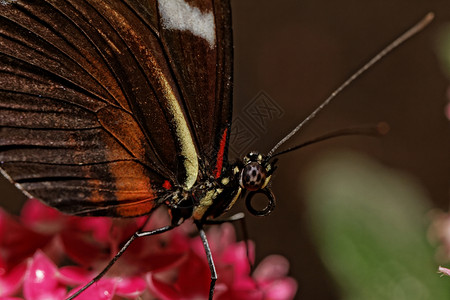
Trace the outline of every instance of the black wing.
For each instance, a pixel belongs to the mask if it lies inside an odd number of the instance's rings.
[[[231,33],[229,1],[200,1],[162,0],[155,1],[73,0],[21,1],[0,1],[0,157],[2,172],[25,192],[67,213],[118,216],[135,216],[147,213],[157,205],[160,194],[169,184],[190,188],[198,177],[198,156],[216,154],[227,141],[231,110]],[[203,27],[215,36],[213,43],[193,29],[170,24],[175,5],[181,12],[213,16],[212,28]],[[207,164],[217,167],[217,158],[213,156]]]

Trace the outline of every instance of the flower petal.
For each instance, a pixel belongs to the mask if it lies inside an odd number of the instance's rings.
[[[113,299],[115,292],[115,287],[116,285],[113,279],[106,278],[102,278],[84,291],[75,299],[80,300],[93,300],[91,299],[100,300],[109,300]],[[73,289],[70,294],[71,295],[83,287],[81,286]]]
[[[24,282],[24,295],[26,299],[38,300],[42,299],[43,300],[62,299],[65,297],[66,293],[65,287],[59,284],[57,279],[58,275],[57,267],[48,259],[44,253],[38,250],[33,257],[29,265]]]
[[[146,276],[146,280],[149,288],[152,293],[157,299],[166,300],[183,299],[179,293],[174,287],[172,284],[169,284],[157,279],[152,273],[150,273]]]
[[[287,275],[289,268],[289,263],[287,259],[282,256],[278,255],[270,255],[262,260],[261,262],[255,270],[252,276],[259,282],[269,281],[279,279]]]
[[[5,264],[0,263],[0,296],[2,300],[4,297],[14,295],[21,285],[27,269],[27,265],[25,261],[15,267],[10,271],[6,273],[6,269],[1,266]]]
[[[178,267],[170,270],[165,270],[162,272],[151,272],[146,277],[149,289],[158,299],[206,299],[209,291],[210,277],[210,271],[207,263],[204,259],[199,257],[195,252],[189,251],[187,256]],[[224,286],[225,290],[228,287]]]
[[[92,275],[92,273],[80,267],[76,266],[65,266],[67,267],[63,267],[59,270],[60,276],[60,281],[65,284],[73,286],[74,285],[81,285],[90,281],[96,275]]]
[[[292,278],[286,277],[286,278],[274,281],[268,286],[264,288],[265,299],[276,300],[286,300],[293,299],[296,293],[297,289],[297,285],[296,281]]]
[[[202,298],[206,298],[208,294],[209,290],[209,285],[211,280],[211,276],[208,264],[204,258],[205,254],[203,252],[203,257],[201,258],[194,252],[190,251],[188,259],[179,268],[178,279],[176,285],[183,294],[183,296],[187,296],[187,298],[197,298],[201,296]]]
[[[0,208],[0,254],[2,259],[5,263],[7,272],[12,268],[34,254],[37,249],[42,248],[49,242],[51,241],[52,237],[36,233],[19,223],[4,211]]]
[[[450,269],[440,266],[439,265],[438,271],[444,275],[449,276],[450,276]]]
[[[223,255],[217,263],[222,265],[227,264],[234,266],[234,272],[236,277],[245,277],[249,276],[250,272],[249,258],[247,256],[247,244],[243,241],[238,243],[231,245],[223,251]],[[252,262],[254,259],[254,246],[253,242],[249,241],[248,244],[248,253]]]
[[[146,281],[141,277],[140,277],[134,276],[136,277],[128,278],[121,278],[116,281],[116,294],[119,296],[125,297],[136,298],[139,296],[146,290],[147,286]]]
[[[22,224],[35,231],[48,235],[55,234],[59,232],[63,228],[66,221],[69,218],[55,209],[48,206],[36,199],[29,199],[24,205],[21,212],[21,220]]]

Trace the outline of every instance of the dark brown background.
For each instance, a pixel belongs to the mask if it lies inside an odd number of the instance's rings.
[[[266,218],[249,217],[250,234],[257,244],[257,259],[272,253],[282,253],[290,259],[292,275],[299,281],[298,299],[339,299],[339,292],[320,260],[309,233],[305,217],[306,211],[300,183],[306,167],[324,150],[347,148],[366,153],[387,166],[407,172],[418,180],[428,192],[435,206],[447,210],[449,201],[450,163],[450,147],[449,122],[444,118],[445,95],[449,81],[443,74],[435,53],[437,33],[443,25],[450,22],[450,1],[388,0],[367,1],[267,0],[234,0],[233,5],[235,52],[235,116],[242,115],[242,110],[260,90],[266,91],[285,112],[283,118],[270,123],[266,134],[262,134],[251,148],[266,152],[286,133],[300,121],[361,65],[400,33],[430,11],[435,12],[436,18],[430,27],[390,55],[346,90],[298,136],[291,141],[291,145],[335,128],[386,121],[391,125],[391,134],[381,139],[351,137],[325,142],[282,157],[272,186],[278,202],[275,212]]]
[[[392,129],[389,135],[381,139],[346,138],[325,142],[282,157],[273,186],[278,202],[277,210],[267,218],[248,217],[250,234],[257,246],[257,259],[276,253],[285,255],[291,261],[291,273],[299,282],[298,299],[339,299],[339,292],[320,260],[309,233],[305,218],[306,211],[300,184],[306,166],[324,150],[347,148],[366,153],[383,164],[407,172],[419,180],[428,192],[436,207],[448,209],[450,173],[450,151],[449,124],[443,113],[446,102],[445,93],[450,81],[444,77],[435,53],[436,37],[440,27],[450,21],[450,0],[379,0],[375,1],[263,0],[233,0],[232,4],[235,47],[235,116],[243,116],[242,110],[262,89],[285,111],[282,119],[269,123],[265,134],[255,130],[259,137],[248,150],[267,151],[293,127],[318,105],[326,96],[380,49],[429,11],[436,12],[436,19],[430,27],[396,51],[362,77],[341,95],[297,137],[290,141],[291,145],[334,128],[387,121]],[[6,182],[2,179],[0,188],[2,205],[7,200],[17,204],[21,194],[11,189],[12,196],[4,194]]]

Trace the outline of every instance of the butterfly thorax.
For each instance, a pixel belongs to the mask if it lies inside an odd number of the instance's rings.
[[[209,219],[217,218],[232,208],[236,201],[248,191],[252,193],[271,193],[267,187],[270,182],[273,173],[275,169],[275,162],[270,162],[262,155],[256,152],[251,152],[242,159],[228,166],[224,167],[219,178],[209,177],[205,180],[199,182],[188,191],[178,191],[168,204],[172,217],[172,224],[178,224],[191,217],[195,220],[203,222]],[[250,212],[254,214],[255,210],[247,204]]]

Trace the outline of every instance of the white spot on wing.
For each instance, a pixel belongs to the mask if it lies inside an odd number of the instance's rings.
[[[214,16],[212,12],[203,13],[197,8],[191,6],[183,0],[158,0],[160,13],[162,20],[162,24],[165,29],[186,30],[190,32],[194,35],[205,39],[209,44],[210,48],[215,48],[215,29]]]

